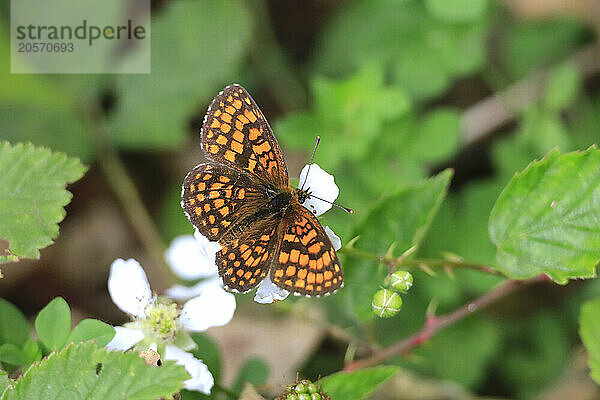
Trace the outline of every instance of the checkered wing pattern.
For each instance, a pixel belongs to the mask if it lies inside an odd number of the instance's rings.
[[[249,177],[242,173],[222,165],[208,164],[200,164],[188,173],[184,181],[182,192],[182,206],[193,225],[206,237],[212,241],[220,241],[227,233],[236,231],[236,227],[243,223],[244,219],[266,203],[266,199],[261,191],[252,181]]]
[[[329,294],[340,288],[343,284],[343,272],[338,258],[329,238],[324,229],[317,219],[309,210],[298,204],[294,208],[287,222],[282,223],[283,230],[278,252],[271,275],[273,282],[278,286],[288,291],[307,296],[320,296]]]
[[[266,276],[270,269],[277,242],[276,230],[280,219],[271,217],[254,222],[247,231],[222,246],[222,250],[216,254],[216,263],[224,285],[229,289],[244,293],[256,287]]]
[[[216,96],[209,108],[204,121],[202,131],[202,147],[205,155],[208,159],[249,173],[261,181],[280,187],[288,186],[288,175],[283,155],[268,123],[257,105],[245,89],[238,85],[230,85]]]

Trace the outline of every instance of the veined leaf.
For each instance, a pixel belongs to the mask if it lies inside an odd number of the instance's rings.
[[[345,372],[339,372],[326,377],[320,380],[318,384],[322,386],[323,390],[333,399],[356,400],[360,400],[375,390],[378,386],[386,381],[398,372],[399,368],[392,366],[381,366],[349,373]]]
[[[5,400],[36,400],[40,399],[51,400],[67,399],[72,400],[117,399],[140,400],[154,399],[164,396],[168,397],[182,388],[185,380],[190,378],[184,368],[171,361],[165,361],[160,368],[147,365],[137,354],[132,352],[126,353],[98,349],[94,341],[67,345],[62,351],[52,354],[38,364],[34,365],[19,379],[14,384],[14,390],[8,389],[0,399]]]
[[[30,144],[20,144],[12,145],[7,142],[0,142],[0,188],[0,238],[8,240],[12,256],[0,256],[0,261],[16,260],[20,258],[39,258],[39,249],[50,245],[58,233],[58,224],[65,216],[64,206],[70,202],[71,194],[65,188],[66,184],[79,180],[86,169],[77,158],[71,158],[61,153],[56,153],[44,148],[37,148]]]
[[[523,279],[545,273],[556,282],[562,284],[573,278],[587,278],[595,276],[595,268],[600,258],[600,151],[595,148],[591,148],[586,151],[561,155],[555,150],[539,161],[534,161],[522,172],[515,175],[500,195],[491,213],[489,224],[490,238],[497,248],[498,269],[511,278]]]

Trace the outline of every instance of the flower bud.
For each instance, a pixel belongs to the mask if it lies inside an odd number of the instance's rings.
[[[314,383],[310,382],[309,381],[306,385],[307,392],[310,394],[313,394],[318,392],[318,388],[317,387]]]
[[[413,276],[407,271],[400,270],[395,272],[392,274],[387,276],[384,282],[384,285],[395,291],[400,292],[406,292],[412,287],[413,283]]]
[[[398,293],[392,291],[387,289],[381,289],[375,293],[372,303],[372,309],[375,314],[381,318],[387,318],[391,317],[395,315],[400,311],[402,304],[402,300]]]

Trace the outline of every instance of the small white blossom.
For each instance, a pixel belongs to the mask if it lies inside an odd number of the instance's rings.
[[[165,359],[171,359],[184,366],[191,376],[185,383],[187,389],[200,391],[209,394],[214,381],[207,367],[190,353],[173,345],[177,337],[184,337],[186,331],[200,332],[212,327],[227,324],[231,319],[236,308],[235,297],[222,289],[218,283],[205,283],[199,295],[186,302],[182,309],[170,300],[152,295],[145,272],[137,261],[117,259],[112,263],[108,284],[109,293],[115,304],[123,311],[134,317],[134,322],[128,324],[124,327],[115,327],[115,336],[106,347],[112,350],[126,350],[137,345],[146,348],[152,343],[160,342],[166,344]],[[187,343],[193,343],[190,338]]]
[[[313,163],[312,165],[306,165],[301,172],[299,182],[299,187],[309,191],[309,196],[303,204],[310,211],[318,217],[327,211],[332,207],[332,203],[336,200],[339,194],[339,189],[335,183],[334,177],[320,168],[318,164]]]
[[[269,275],[268,274],[258,287],[254,300],[255,302],[263,304],[268,304],[274,301],[278,301],[283,300],[289,295],[288,291],[279,287],[272,283]]]

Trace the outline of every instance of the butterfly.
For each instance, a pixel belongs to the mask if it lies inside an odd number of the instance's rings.
[[[276,286],[298,295],[313,296],[329,295],[343,286],[343,273],[339,259],[325,230],[314,214],[302,205],[311,195],[310,188],[291,188],[285,161],[272,129],[254,100],[242,86],[235,84],[226,87],[212,101],[205,116],[201,132],[201,149],[209,162],[197,165],[185,177],[182,189],[182,206],[191,223],[210,241],[217,241],[221,246],[215,257],[219,275],[227,289],[243,293],[250,291],[268,276]]]

